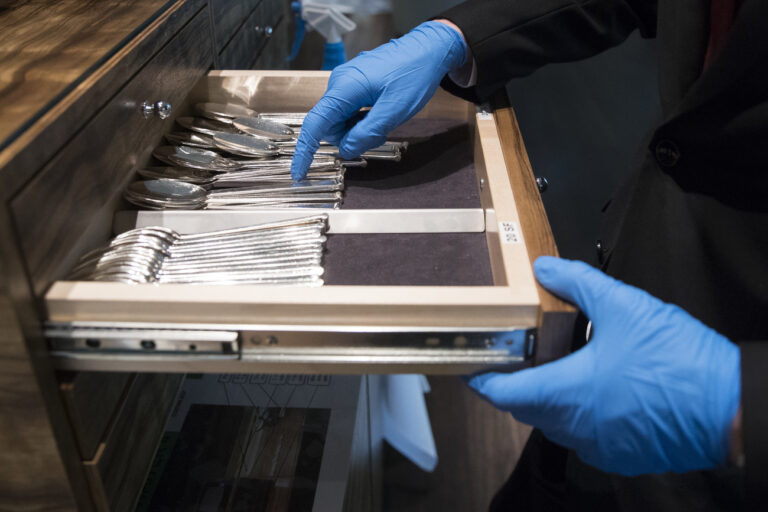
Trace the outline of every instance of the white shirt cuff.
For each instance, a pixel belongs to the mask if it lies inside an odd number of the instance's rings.
[[[473,58],[470,58],[462,67],[449,73],[448,76],[457,86],[464,88],[468,88],[477,84],[477,73],[476,64]]]

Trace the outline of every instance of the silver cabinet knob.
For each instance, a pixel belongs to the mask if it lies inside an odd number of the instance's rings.
[[[273,27],[268,25],[269,26],[255,26],[254,29],[258,35],[268,38],[273,34]]]
[[[169,117],[172,111],[172,106],[170,103],[163,101],[159,101],[152,103],[146,101],[141,104],[140,109],[145,118],[148,118],[155,115],[161,119],[165,119]]]

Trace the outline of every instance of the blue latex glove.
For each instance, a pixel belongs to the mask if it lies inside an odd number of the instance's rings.
[[[575,451],[583,461],[601,470],[630,476],[647,473],[678,472],[713,468],[727,461],[731,424],[740,403],[740,352],[737,346],[678,307],[664,303],[643,291],[620,282],[583,263],[542,256],[535,263],[536,277],[545,288],[580,307],[593,323],[593,338],[584,348],[558,361],[510,374],[490,373],[473,377],[468,383],[484,397],[522,422],[538,427],[550,440]]]
[[[460,67],[467,58],[466,44],[458,31],[438,22],[425,22],[404,36],[360,55],[335,69],[331,75],[324,95],[306,117],[298,139],[292,164],[292,175],[295,180],[304,178],[321,139],[339,147],[340,156],[347,159],[355,158],[365,151],[384,143],[388,133],[418,112],[433,95],[443,77],[449,72]],[[346,121],[361,108],[372,106],[367,116],[349,130]]]

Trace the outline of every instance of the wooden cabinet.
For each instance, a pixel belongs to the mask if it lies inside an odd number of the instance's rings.
[[[132,382],[109,428],[104,434],[94,455],[83,462],[85,473],[91,488],[91,496],[98,510],[130,512],[134,509],[165,427],[166,420],[183,379],[183,375],[165,374],[139,374]]]
[[[175,214],[114,214],[125,207],[120,194],[179,115],[188,113],[197,101],[238,101],[261,111],[307,111],[326,89],[327,72],[220,71],[215,68],[283,68],[292,34],[287,2],[276,0],[179,0],[174,2],[106,1],[89,17],[76,15],[83,5],[73,0],[59,6],[74,9],[65,31],[47,23],[45,38],[59,39],[61,59],[77,46],[66,33],[92,33],[88,49],[67,65],[71,76],[59,87],[33,77],[45,75],[47,62],[25,61],[33,95],[14,107],[15,117],[3,114],[0,149],[0,329],[0,387],[15,392],[0,394],[0,416],[11,419],[0,426],[0,509],[29,508],[99,510],[130,509],[162,430],[162,423],[184,372],[408,372],[461,373],[490,367],[525,366],[562,355],[572,311],[537,287],[530,266],[535,256],[556,252],[512,110],[500,97],[490,112],[439,92],[418,119],[447,119],[461,127],[452,132],[466,148],[475,172],[469,185],[479,190],[479,202],[472,212],[447,208],[389,208],[374,222],[370,211],[343,210],[331,213],[331,232],[360,235],[394,233],[388,219],[407,230],[412,218],[463,221],[486,248],[478,254],[492,272],[486,284],[394,286],[343,284],[305,290],[271,287],[130,286],[117,283],[68,282],[61,280],[80,255],[106,242],[118,224],[156,222],[192,229],[257,222],[267,217],[252,212],[207,215],[194,212]],[[98,333],[121,328],[128,339],[140,340],[146,329],[189,330],[203,337],[212,330],[231,331],[236,341],[222,354],[113,353],[62,349],[45,337],[51,321],[70,334],[81,328]],[[413,166],[427,165],[431,157],[427,148]],[[110,9],[130,26],[122,25],[99,9]],[[100,22],[109,28],[101,32],[92,25]],[[88,369],[94,373],[60,373]],[[0,30],[7,18],[0,12]]]
[[[291,17],[287,2],[279,0],[260,0],[232,1],[216,0],[214,4],[214,20],[218,19],[216,15],[217,4],[227,4],[226,8],[219,7],[222,23],[216,21],[218,54],[217,63],[218,69],[283,69],[288,67],[286,61],[292,40]],[[231,22],[233,10],[242,14],[236,18],[237,24]],[[226,37],[226,44],[220,44],[222,38]]]
[[[155,114],[145,115],[140,108],[143,103],[154,105],[158,100],[170,104],[172,109],[180,106],[194,84],[206,71],[212,61],[208,13],[204,10],[195,15],[140,71],[123,85],[109,102],[69,142],[10,202],[10,210],[35,295],[41,293],[55,276],[60,276],[73,250],[92,249],[110,234],[110,211],[114,211],[121,194],[120,190],[134,175],[136,163],[147,161],[153,149],[162,142],[162,134],[171,129],[173,122],[172,117],[164,119]]]

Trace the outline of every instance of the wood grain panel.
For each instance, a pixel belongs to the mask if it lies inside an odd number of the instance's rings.
[[[30,297],[21,257],[16,246],[10,217],[6,208],[0,208],[0,279],[3,283],[0,293],[0,401],[0,510],[74,510],[76,501],[78,510],[92,511],[92,502],[77,448],[76,441],[58,393],[58,385],[41,331],[38,306]]]
[[[66,0],[54,2],[28,1],[15,1],[8,10],[0,11],[0,32],[3,36],[3,43],[0,47],[0,117],[0,141],[3,141],[25,124],[32,117],[66,91],[94,66],[98,64],[128,38],[147,23],[167,4],[169,0],[124,0],[90,1]]]
[[[10,198],[87,123],[142,66],[199,10],[206,4],[206,0],[176,0],[166,9],[160,9],[160,14],[133,38],[116,47],[101,49],[105,52],[97,57],[98,48],[81,48],[76,44],[69,50],[60,47],[61,52],[85,53],[93,51],[95,61],[79,77],[65,87],[60,100],[56,102],[54,95],[43,107],[30,107],[29,117],[17,112],[9,122],[27,126],[20,135],[0,151],[0,200]],[[96,28],[88,26],[88,17],[84,16],[58,22],[67,32],[92,31]],[[138,28],[127,23],[133,14],[120,11],[108,11],[111,26],[125,25],[126,34],[133,32]],[[28,32],[37,34],[47,22],[44,13],[39,13],[38,17],[24,22]],[[117,2],[82,2],[74,0],[55,4],[79,5],[94,4],[94,9],[100,11]],[[25,74],[31,78],[40,73],[47,74],[46,68],[30,68]],[[0,111],[10,103],[4,94],[0,94]],[[48,7],[48,2],[33,2],[44,8]],[[140,3],[135,1],[122,3],[134,5]],[[0,29],[5,43],[5,33]],[[30,94],[36,94],[33,87]]]
[[[237,30],[241,27],[257,5],[260,0],[211,0],[211,6],[214,25],[216,45],[216,51],[221,52],[224,47],[228,44]]]
[[[111,215],[123,189],[132,178],[136,169],[147,162],[153,149],[161,142],[162,134],[171,129],[174,119],[144,118],[138,109],[141,102],[163,100],[179,106],[191,88],[212,62],[207,13],[200,13],[155,57],[11,203],[12,210],[35,293],[41,293],[71,260],[74,246],[84,250],[104,242],[111,233]]]
[[[249,69],[260,53],[265,52],[269,53],[275,51],[272,43],[282,15],[280,0],[263,0],[243,23],[240,28],[219,56],[219,65],[221,69]],[[273,29],[272,36],[268,37],[263,30],[267,26]]]
[[[133,510],[160,441],[167,417],[172,407],[174,398],[183,380],[183,375],[163,374],[139,374],[133,383],[120,413],[114,424],[93,460],[84,462],[87,474],[91,482],[94,499],[98,510],[120,512]]]
[[[134,374],[122,373],[73,372],[63,374],[60,388],[67,412],[78,442],[80,452],[82,459],[91,459],[95,456],[99,443],[103,438],[110,422],[118,411],[128,387],[133,380]]]
[[[558,252],[546,213],[540,195],[517,121],[505,91],[503,90],[492,98],[491,105],[494,111],[494,117],[502,144],[504,158],[511,186],[514,191],[521,227],[528,251],[531,266],[538,256],[547,255],[558,256]],[[576,309],[548,292],[537,283],[537,288],[541,304],[541,319],[535,358],[536,365],[547,362],[569,354],[573,326],[576,316]]]
[[[13,307],[5,294],[4,286],[0,286],[0,510],[8,511],[33,510],[49,510],[54,511],[75,510],[75,504],[64,467],[61,461],[47,411],[31,366]]]

